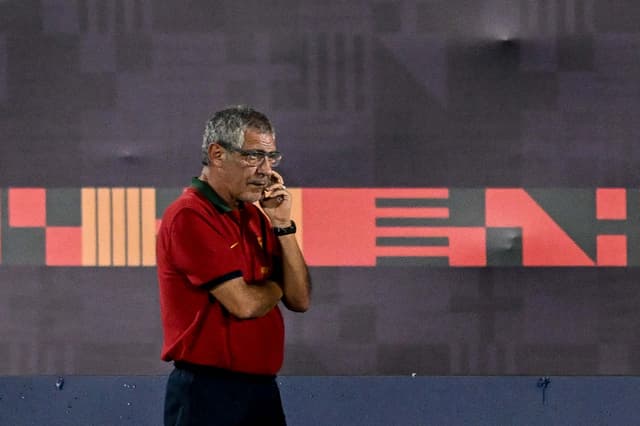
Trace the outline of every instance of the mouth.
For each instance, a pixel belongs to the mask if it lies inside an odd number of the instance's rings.
[[[248,184],[263,189],[267,186],[267,182],[256,181],[252,181]]]

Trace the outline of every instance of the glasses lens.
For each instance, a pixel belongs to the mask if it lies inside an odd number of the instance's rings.
[[[258,154],[259,153],[250,152],[242,153],[241,151],[241,155],[243,155],[244,159],[248,165],[253,166],[254,166],[260,163],[264,157]]]
[[[278,151],[271,152],[253,151],[255,152],[244,152],[243,155],[245,160],[248,165],[253,166],[257,166],[265,160],[269,162],[270,166],[275,167],[279,164],[283,156]]]
[[[282,158],[282,156],[278,151],[270,153],[267,157],[272,167],[275,167],[279,165]]]
[[[281,161],[282,157],[281,153],[277,151],[267,152],[259,150],[253,151],[254,150],[247,151],[240,149],[234,147],[228,144],[219,142],[219,144],[228,150],[236,152],[240,154],[247,165],[252,167],[257,166],[262,163],[265,159],[269,162],[270,166],[275,167],[279,165]]]

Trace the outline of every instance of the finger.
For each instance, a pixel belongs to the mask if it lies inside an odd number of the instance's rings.
[[[263,193],[265,197],[270,198],[268,197],[273,197],[273,194],[277,191],[286,191],[286,187],[284,185],[276,184],[266,187]]]
[[[278,207],[284,203],[286,198],[282,195],[281,195],[273,197],[267,198],[260,200],[260,205],[264,208],[269,209],[273,209]]]
[[[274,171],[272,171],[271,176],[270,175],[271,181],[275,184],[281,184],[281,186],[284,182],[283,178],[278,172]]]
[[[280,203],[274,198],[266,198],[262,200],[261,199],[260,204],[263,208],[268,209],[276,208]]]
[[[268,192],[268,195],[265,195],[265,198],[273,198],[279,196],[281,196],[287,198],[291,195],[286,191],[286,189],[281,187],[272,190]]]

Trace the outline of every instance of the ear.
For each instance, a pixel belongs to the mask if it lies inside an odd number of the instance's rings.
[[[209,145],[208,150],[208,154],[209,164],[211,165],[215,165],[219,166],[222,159],[223,159],[224,151],[217,143],[214,143]]]

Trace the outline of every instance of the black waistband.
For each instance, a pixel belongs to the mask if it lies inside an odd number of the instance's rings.
[[[174,365],[176,369],[186,370],[196,374],[214,377],[225,378],[248,381],[259,382],[273,381],[276,376],[274,375],[268,375],[247,373],[234,371],[217,367],[191,363],[184,361],[174,361]]]

